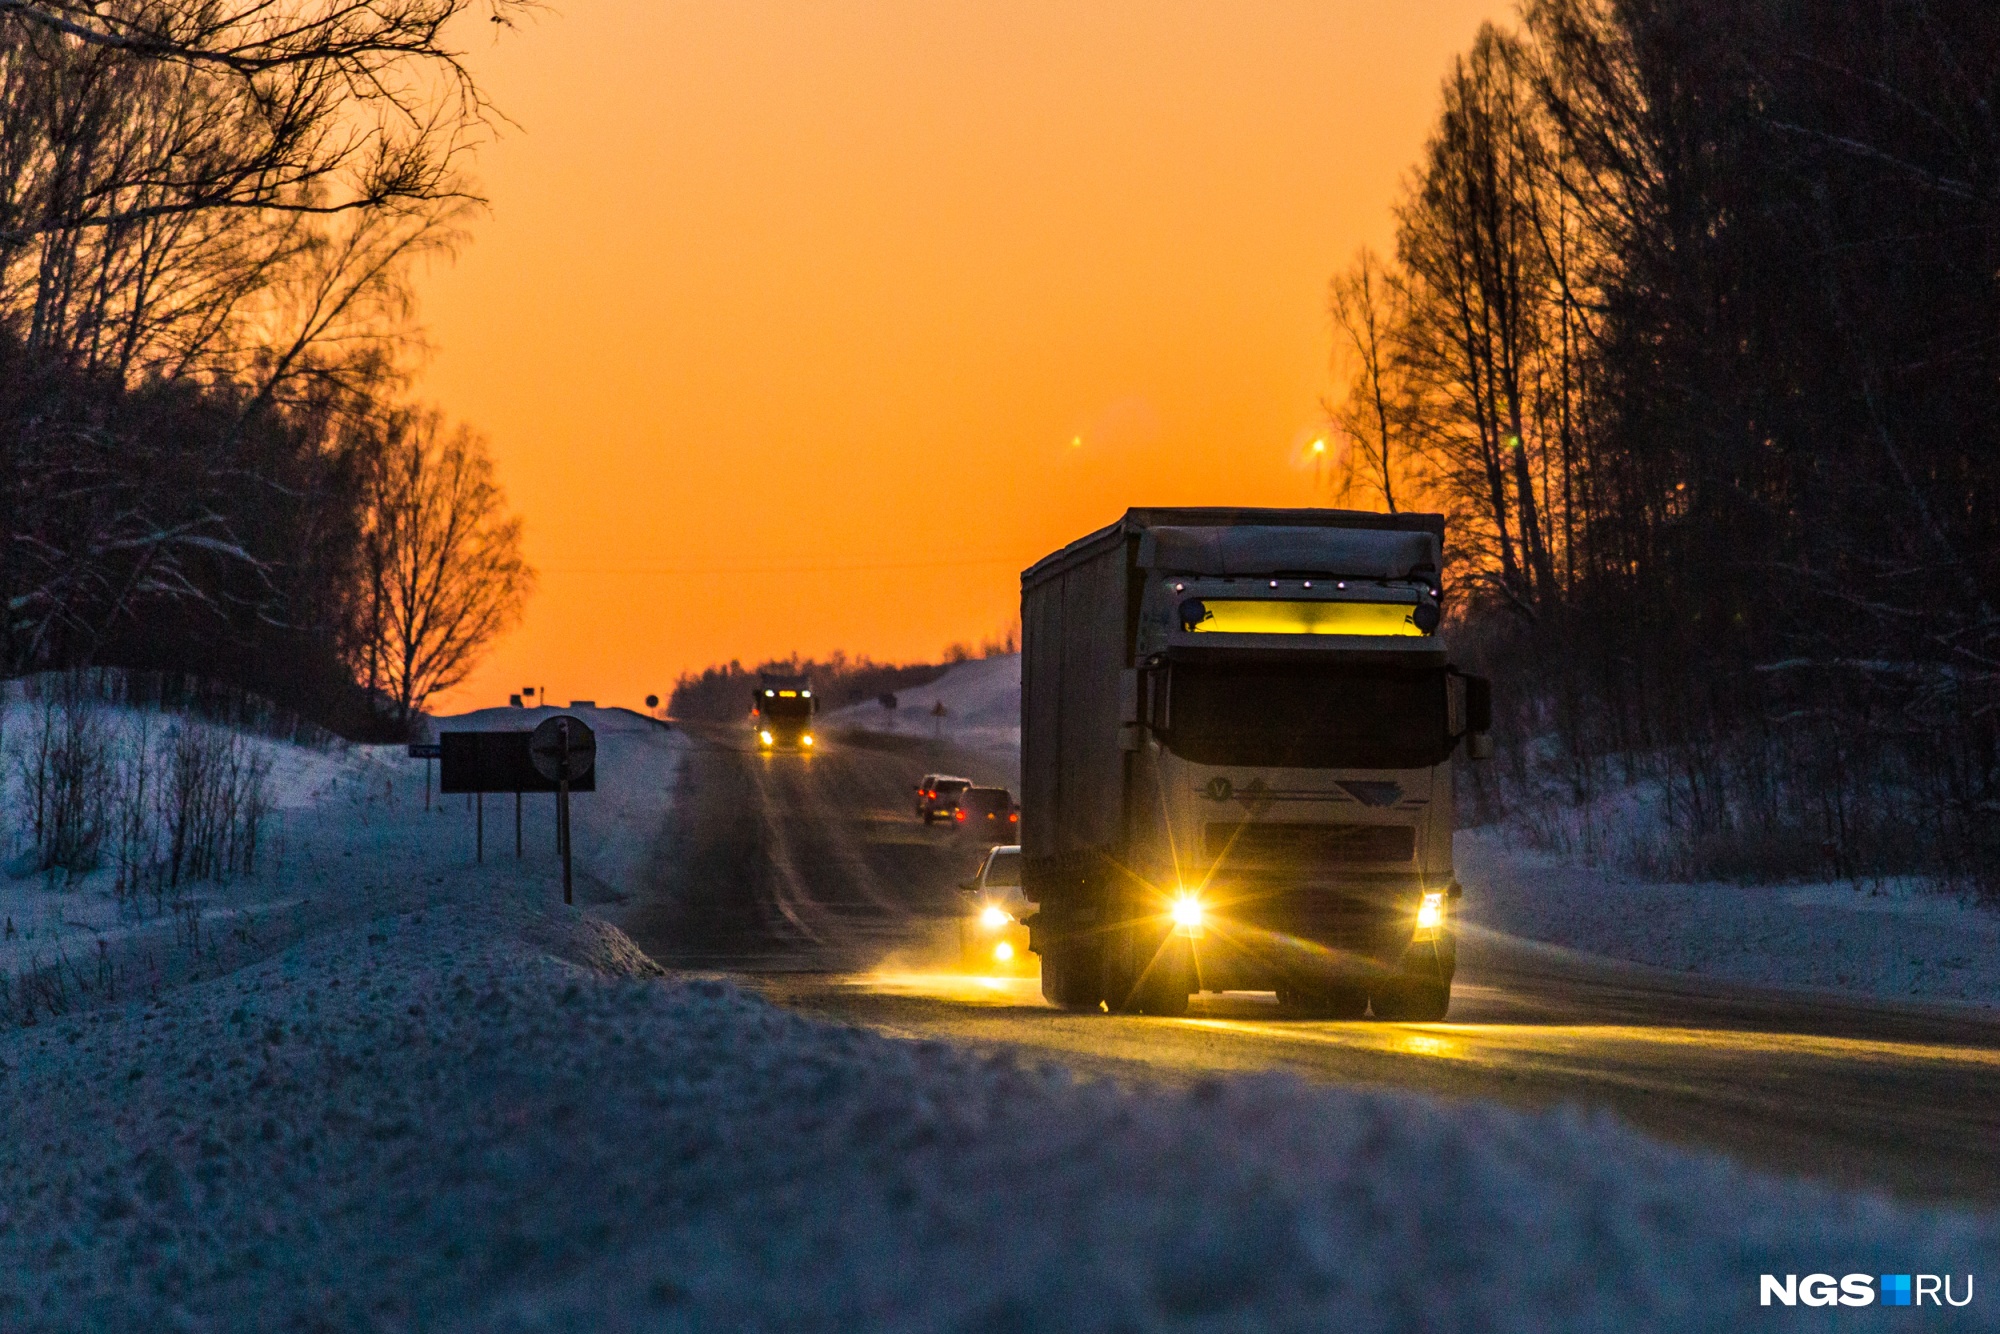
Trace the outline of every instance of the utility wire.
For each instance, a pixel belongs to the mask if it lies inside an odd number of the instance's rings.
[[[713,575],[806,574],[914,569],[957,568],[1020,564],[1014,557],[948,560],[927,560],[820,566],[784,565],[737,567],[574,566],[552,565],[537,567],[542,573],[599,575],[610,574],[636,574],[686,576]]]

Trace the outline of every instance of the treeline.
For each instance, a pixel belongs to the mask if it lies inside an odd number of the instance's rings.
[[[1674,873],[1756,876],[1930,872],[1992,883],[2000,866],[2000,452],[2000,8],[1903,0],[1529,0],[1512,28],[1485,27],[1444,79],[1442,111],[1398,209],[1394,260],[1363,253],[1331,287],[1346,392],[1335,406],[1353,500],[1449,511],[1461,636],[1497,678],[1513,746],[1474,793],[1491,807],[1559,798],[1585,809],[1610,787],[1638,782],[1658,799],[1666,833],[1637,854]]]
[[[462,679],[472,659],[517,612],[530,581],[481,441],[411,400],[411,265],[457,246],[475,200],[464,167],[488,112],[450,45],[466,20],[512,20],[514,0],[389,0],[361,7],[336,0],[168,0],[142,5],[33,0],[0,6],[0,672],[11,675],[92,664],[224,677],[353,735],[399,729],[430,694]]]
[[[824,712],[887,694],[928,684],[942,676],[949,665],[898,665],[878,663],[864,655],[853,659],[838,651],[824,660],[797,657],[767,661],[747,669],[737,660],[678,677],[667,707],[671,718],[734,722],[748,716],[759,672],[809,676]]]

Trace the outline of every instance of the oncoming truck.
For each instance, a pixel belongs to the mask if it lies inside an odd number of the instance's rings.
[[[1446,1014],[1454,968],[1453,755],[1489,751],[1490,689],[1449,664],[1441,630],[1442,516],[1333,510],[1139,509],[1034,564],[1022,574],[1022,866],[1031,948],[1041,955],[1043,993],[1060,1007],[1182,1014],[1195,990],[1272,990],[1293,1011],[1333,1017],[1436,1020]]]
[[[809,678],[803,676],[761,673],[753,694],[751,720],[761,749],[811,749],[816,744],[811,724],[818,705]]]

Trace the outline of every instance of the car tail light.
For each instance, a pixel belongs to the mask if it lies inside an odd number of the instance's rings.
[[[1017,813],[1010,813],[1009,818],[1010,823],[1018,823],[1019,818],[1019,814]]]
[[[966,812],[961,808],[955,811],[955,819],[962,823],[966,818]]]

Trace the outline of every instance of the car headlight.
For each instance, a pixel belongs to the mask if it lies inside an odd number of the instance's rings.
[[[774,744],[774,736],[772,732],[765,730],[759,732],[760,741],[762,745],[769,746]]]
[[[1008,913],[997,905],[987,904],[980,913],[980,923],[988,930],[1001,930],[1013,920]]]
[[[802,744],[807,747],[811,747],[815,744],[813,736],[809,734],[805,734],[802,738]]]

